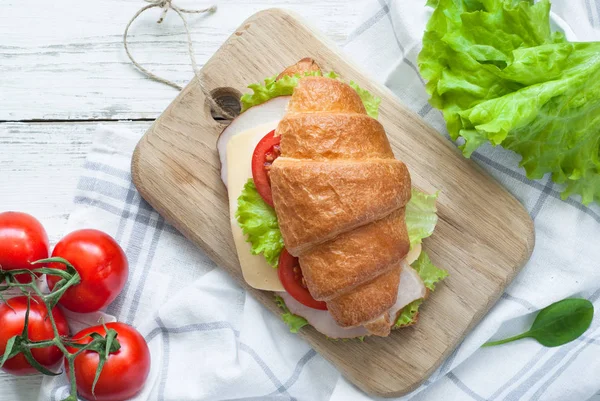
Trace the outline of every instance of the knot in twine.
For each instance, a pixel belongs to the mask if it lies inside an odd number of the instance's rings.
[[[137,69],[149,78],[172,87],[181,91],[183,87],[174,82],[159,76],[146,69],[135,60],[129,49],[127,39],[129,29],[133,22],[145,11],[152,8],[161,8],[162,12],[156,23],[162,23],[168,11],[172,10],[177,13],[183,23],[187,38],[188,45],[188,49],[193,71],[203,92],[208,100],[213,110],[217,111],[224,117],[228,119],[233,119],[234,117],[220,106],[207,91],[204,86],[194,53],[193,44],[190,31],[184,14],[191,14],[214,13],[217,9],[216,5],[211,6],[203,9],[189,9],[181,8],[173,4],[172,0],[143,0],[150,4],[141,8],[130,20],[126,26],[123,37],[123,42],[126,53],[130,60]]]
[[[186,9],[178,7],[172,4],[172,0],[144,0],[151,4],[143,8],[132,20],[133,20],[142,12],[149,8],[158,7],[163,9],[162,14],[156,23],[162,23],[169,9],[172,9],[177,12],[181,15],[180,13],[194,14],[207,13],[214,13],[217,9],[216,5],[203,9],[194,10],[192,9]],[[184,22],[185,25],[185,19]]]

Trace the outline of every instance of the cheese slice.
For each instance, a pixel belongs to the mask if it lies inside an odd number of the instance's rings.
[[[248,179],[252,177],[251,165],[252,153],[258,143],[267,133],[276,128],[279,120],[275,120],[242,132],[232,137],[227,144],[227,176],[231,227],[236,248],[245,281],[251,286],[257,289],[275,291],[285,291],[278,277],[277,269],[269,265],[263,255],[252,255],[250,245],[247,241],[235,217],[238,205],[237,201]]]

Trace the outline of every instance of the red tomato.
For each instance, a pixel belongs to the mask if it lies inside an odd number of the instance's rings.
[[[271,206],[273,206],[273,202],[271,189],[271,185],[269,173],[270,168],[275,159],[280,155],[280,136],[274,136],[275,130],[273,130],[266,135],[257,145],[252,156],[252,173],[254,182],[258,192],[265,202]]]
[[[285,290],[298,301],[308,307],[321,310],[327,310],[327,306],[325,302],[315,300],[309,292],[305,283],[299,263],[298,258],[294,257],[284,248],[280,254],[278,266],[278,276]]]
[[[45,230],[39,221],[29,214],[17,212],[5,212],[0,214],[0,265],[4,270],[27,269],[37,268],[32,266],[30,263],[40,259],[48,258],[49,252],[49,248],[48,237]],[[28,274],[17,275],[16,278],[20,283],[27,283],[31,282],[31,276]]]
[[[120,401],[129,399],[135,396],[143,387],[150,371],[151,358],[149,349],[145,340],[137,330],[125,323],[107,323],[107,328],[116,330],[118,334],[117,339],[121,346],[119,350],[109,355],[105,363],[95,388],[94,394],[92,394],[92,388],[100,356],[95,351],[85,351],[74,360],[74,367],[78,393],[86,399],[97,401]],[[107,335],[103,325],[86,328],[74,336],[74,342],[87,345],[92,339],[87,334],[96,333]],[[70,376],[69,365],[65,362],[66,372]],[[69,352],[74,353],[76,349],[68,348]]]
[[[69,261],[75,268],[81,276],[81,283],[69,288],[58,302],[69,310],[80,313],[87,313],[97,311],[106,307],[116,298],[123,288],[127,280],[128,274],[128,264],[125,253],[112,237],[101,231],[90,229],[84,229],[70,233],[59,242],[54,249],[51,257],[61,257]],[[47,278],[48,286],[52,290],[61,277],[48,275]],[[60,263],[51,263],[48,267],[65,270],[65,266]]]
[[[6,303],[0,304],[0,355],[3,355],[8,341],[13,336],[21,334],[24,324],[27,307],[27,296],[20,296],[9,299]],[[41,299],[35,297],[31,299],[29,317],[28,336],[33,341],[49,340],[54,338],[51,322],[47,317],[48,313],[46,307]],[[43,348],[32,349],[32,354],[35,360],[45,367],[51,369],[56,368],[62,359],[63,354],[56,346]],[[3,370],[14,375],[25,375],[38,372],[29,363],[22,354],[18,354],[3,365]],[[55,307],[52,312],[59,332],[61,336],[67,336],[69,332],[67,321],[59,308]]]

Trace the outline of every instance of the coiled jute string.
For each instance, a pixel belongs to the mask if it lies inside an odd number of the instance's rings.
[[[214,100],[212,96],[205,88],[196,60],[191,35],[187,21],[184,14],[193,14],[214,13],[217,9],[216,5],[202,9],[189,9],[181,8],[173,4],[171,0],[143,0],[150,4],[141,8],[130,20],[126,26],[123,37],[123,42],[126,53],[128,57],[135,67],[146,76],[151,79],[170,86],[181,91],[183,87],[174,82],[159,76],[153,73],[138,63],[130,52],[127,40],[129,29],[133,22],[144,12],[153,8],[161,8],[162,12],[157,23],[162,23],[168,11],[173,10],[181,19],[187,36],[188,50],[193,71],[199,85],[206,97],[212,110],[222,117],[228,119],[233,119],[234,117]]]

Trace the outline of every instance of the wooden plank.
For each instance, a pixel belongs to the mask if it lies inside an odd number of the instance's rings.
[[[35,215],[48,229],[51,243],[57,242],[64,233],[64,226],[73,207],[72,199],[81,171],[82,166],[92,141],[92,137],[100,123],[0,123],[0,211],[11,210],[20,210]],[[111,122],[102,124],[107,127],[125,127],[140,134],[147,130],[152,122]]]
[[[243,92],[246,85],[274,74],[305,56],[313,57],[326,70],[334,70],[346,81],[355,80],[382,99],[380,117],[397,156],[409,166],[414,185],[428,191],[441,190],[438,205],[440,220],[436,233],[424,243],[434,263],[450,271],[450,276],[424,306],[419,323],[415,327],[394,332],[389,338],[371,338],[364,342],[332,342],[308,326],[299,334],[362,390],[382,396],[398,396],[415,389],[433,372],[498,299],[505,287],[529,258],[534,242],[533,224],[523,206],[472,162],[463,158],[455,147],[415,115],[400,105],[386,88],[368,81],[355,66],[351,65],[320,37],[288,14],[279,10],[270,10],[255,15],[243,23],[204,67],[205,85],[209,92],[223,87]],[[231,236],[226,191],[220,180],[216,138],[224,126],[211,118],[205,98],[196,81],[192,81],[153,125],[137,146],[132,163],[132,174],[140,193],[164,216],[244,285]],[[245,287],[273,313],[278,313],[272,294]]]
[[[178,93],[175,89],[147,79],[134,68],[126,57],[122,43],[122,35],[127,22],[146,3],[140,0],[109,0],[95,1],[63,0],[59,8],[52,2],[36,0],[21,0],[3,4],[0,25],[0,89],[0,121],[19,121],[35,119],[125,119],[156,118]],[[198,63],[202,66],[243,20],[258,10],[275,6],[285,7],[299,12],[339,43],[344,41],[357,16],[361,1],[331,0],[248,0],[204,1],[176,0],[175,4],[188,8],[200,8],[216,3],[220,7],[215,15],[189,17]],[[193,77],[182,24],[175,12],[170,12],[162,25],[156,23],[161,11],[153,8],[141,15],[130,30],[131,49],[137,60],[153,72],[184,85]]]
[[[47,229],[52,242],[57,241],[63,233],[63,227],[72,208],[72,197],[78,178],[80,169],[91,141],[91,135],[97,124],[44,124],[2,123],[0,129],[0,211],[11,210],[25,211],[39,218]]]

